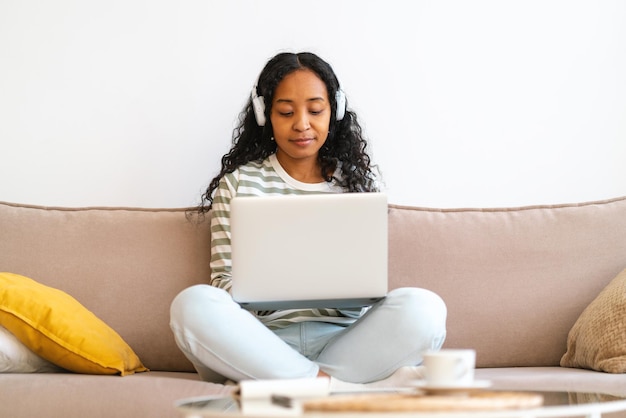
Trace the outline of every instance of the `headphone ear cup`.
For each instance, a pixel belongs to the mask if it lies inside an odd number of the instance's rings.
[[[344,118],[346,110],[346,99],[345,94],[342,90],[338,90],[336,93],[336,105],[337,103],[336,118],[337,120],[341,120]]]
[[[255,118],[258,126],[265,126],[266,121],[265,112],[265,107],[264,98],[261,96],[257,96],[253,90],[252,102]]]

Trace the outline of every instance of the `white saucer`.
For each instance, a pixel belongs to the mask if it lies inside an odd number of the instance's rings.
[[[487,388],[491,386],[492,382],[488,380],[475,380],[471,383],[467,383],[447,385],[433,385],[424,380],[418,380],[413,383],[413,386],[429,394],[440,394],[444,395],[451,394],[465,394]]]

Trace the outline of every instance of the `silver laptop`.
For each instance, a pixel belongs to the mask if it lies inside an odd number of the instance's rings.
[[[335,194],[291,195],[252,197],[236,197],[231,200],[232,297],[245,309],[264,310],[300,308],[339,308],[365,306],[375,303],[386,295],[388,287],[387,278],[388,237],[387,232],[387,196],[381,193],[341,193]]]

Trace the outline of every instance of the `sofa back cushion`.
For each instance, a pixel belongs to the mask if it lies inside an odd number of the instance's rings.
[[[483,367],[514,366],[556,366],[566,350],[567,334],[583,310],[626,265],[626,197],[606,201],[567,205],[498,209],[432,209],[389,205],[389,287],[416,286],[430,289],[442,295],[448,306],[448,336],[445,347],[471,347],[477,349],[477,365]],[[209,281],[210,236],[208,222],[197,224],[187,220],[183,209],[91,208],[52,208],[0,203],[0,270],[20,274],[69,293],[115,330],[133,349],[145,365],[152,370],[193,371],[192,367],[177,348],[169,327],[169,306],[175,295],[188,286]]]
[[[116,331],[133,349],[145,366],[152,370],[194,371],[193,367],[176,347],[169,325],[169,305],[177,293],[190,285],[209,282],[209,239],[208,222],[197,225],[187,220],[183,209],[163,209],[87,208],[70,209],[17,205],[0,203],[0,271],[10,272],[26,276],[46,285],[60,289],[69,294]]]
[[[500,209],[455,209],[445,210],[391,206],[389,216],[390,287],[415,286],[431,289],[442,296],[448,307],[448,335],[445,347],[475,348],[477,352],[477,365],[483,367],[524,366],[557,366],[566,349],[567,334],[583,310],[614,277],[626,267],[626,198],[578,204]]]

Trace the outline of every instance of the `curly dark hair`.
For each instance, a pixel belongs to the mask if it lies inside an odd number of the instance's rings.
[[[339,82],[331,66],[315,54],[308,52],[299,53],[280,53],[269,60],[259,76],[256,87],[258,96],[264,97],[266,122],[265,126],[258,126],[250,98],[239,117],[239,125],[234,129],[232,149],[221,159],[222,167],[220,173],[213,178],[205,192],[197,209],[200,214],[208,212],[211,208],[213,201],[213,194],[223,176],[232,172],[240,166],[252,161],[261,161],[277,151],[276,142],[272,140],[273,131],[270,119],[271,106],[276,88],[285,76],[297,70],[306,69],[311,70],[325,83],[331,107],[331,116],[328,136],[318,155],[322,177],[331,182],[333,178],[327,174],[334,172],[339,162],[342,168],[342,179],[336,179],[346,192],[370,192],[377,191],[374,170],[366,150],[367,144],[355,113],[346,109],[345,116],[340,120],[336,120],[337,105],[336,94],[340,87]]]

